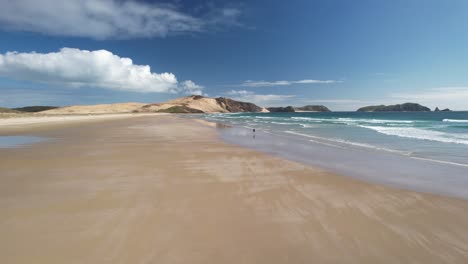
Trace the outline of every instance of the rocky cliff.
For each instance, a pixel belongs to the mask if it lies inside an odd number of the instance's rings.
[[[219,97],[220,98],[216,98],[217,103],[225,109],[230,112],[261,112],[262,108],[252,103],[237,101],[233,100],[229,98]]]
[[[360,108],[356,111],[363,112],[392,112],[390,111],[397,112],[427,112],[431,111],[429,108],[416,103],[405,103],[403,104],[390,105],[386,106],[387,105],[369,106]]]

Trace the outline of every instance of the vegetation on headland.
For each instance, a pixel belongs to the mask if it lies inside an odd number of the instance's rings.
[[[213,98],[197,95],[193,95],[191,96],[184,97],[165,102],[145,105],[133,111],[138,113],[153,112],[176,113],[220,113],[243,112],[260,112],[264,109],[252,103],[238,101],[228,98],[221,97]]]
[[[19,111],[8,108],[0,107],[0,113],[22,113]]]
[[[416,103],[403,103],[405,104],[387,105],[389,106],[384,105],[370,106],[360,108],[356,111],[361,112],[431,112],[430,108],[421,105]]]
[[[326,107],[322,105],[305,105],[307,106],[297,107],[288,106],[286,107],[268,107],[267,110],[269,110],[271,112],[294,112],[298,111],[298,112],[302,111],[317,112],[331,112],[331,110]]]
[[[39,112],[54,109],[59,107],[56,106],[25,106],[27,107],[14,108],[12,109],[22,112]]]
[[[292,106],[289,106],[285,107],[271,107],[267,108],[268,111],[273,112],[295,112],[295,110]]]
[[[8,108],[0,107],[0,113],[27,113],[40,112],[52,109],[59,108],[55,106],[25,106],[27,107],[13,108]]]
[[[175,106],[164,109],[157,110],[156,112],[163,113],[204,113],[203,111],[196,109],[191,108],[184,105],[179,105],[181,106]]]
[[[331,110],[325,106],[323,105],[305,105],[307,106],[300,107],[296,107],[295,110],[298,111],[303,111],[320,112],[331,112]]]

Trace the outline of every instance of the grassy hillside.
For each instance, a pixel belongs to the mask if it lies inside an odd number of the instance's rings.
[[[57,108],[59,107],[53,106],[27,106],[25,107],[17,108],[13,108],[13,110],[15,110],[23,112],[39,112],[48,110]]]
[[[7,108],[0,107],[0,113],[22,113],[19,111]]]

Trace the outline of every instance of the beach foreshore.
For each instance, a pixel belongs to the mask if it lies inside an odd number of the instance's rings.
[[[0,149],[0,258],[2,263],[284,263],[466,263],[468,259],[468,201],[460,199],[409,191],[368,183],[223,142],[213,126],[172,115],[134,115],[129,118],[103,118],[94,122],[41,123],[40,127],[28,124],[0,125],[0,134],[8,135],[27,134],[50,139],[30,146]]]

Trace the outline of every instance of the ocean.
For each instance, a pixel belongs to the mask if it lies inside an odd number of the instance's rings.
[[[207,114],[202,116],[204,120],[230,125],[231,129],[220,130],[221,137],[228,142],[245,146],[338,172],[347,175],[406,188],[468,198],[468,112],[298,112],[294,113],[247,113]],[[255,128],[256,132],[251,131]]]

